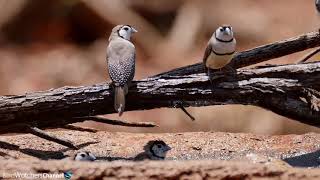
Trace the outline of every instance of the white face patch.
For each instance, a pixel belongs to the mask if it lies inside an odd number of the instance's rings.
[[[119,33],[119,36],[127,40],[130,40],[133,33],[137,32],[135,29],[129,26],[126,25],[122,27],[121,28],[118,33]]]
[[[227,41],[228,41],[232,40],[234,36],[233,35],[232,27],[230,26],[221,26],[223,27],[219,27],[215,32],[215,35],[218,40]]]
[[[165,157],[167,153],[171,148],[168,145],[160,143],[157,143],[152,146],[152,150],[156,156],[160,157],[165,158]]]
[[[81,153],[77,153],[74,159],[77,161],[92,161],[96,160],[96,158],[92,153],[88,152],[79,152]]]

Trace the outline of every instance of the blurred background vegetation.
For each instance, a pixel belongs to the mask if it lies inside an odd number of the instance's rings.
[[[19,94],[64,86],[71,86],[90,85],[103,82],[110,81],[107,73],[105,56],[108,36],[113,26],[120,24],[132,24],[139,32],[132,38],[137,48],[137,62],[135,79],[145,78],[152,75],[175,68],[199,62],[203,54],[207,42],[215,28],[222,24],[232,24],[238,43],[238,51],[284,39],[318,29],[320,20],[314,6],[314,0],[284,0],[278,1],[258,0],[151,0],[0,0],[0,95]],[[112,131],[151,132],[210,131],[247,132],[266,134],[279,134],[312,132],[320,132],[315,128],[298,123],[265,110],[251,106],[233,105],[187,109],[196,117],[196,122],[191,122],[185,114],[179,109],[158,109],[146,111],[126,112],[121,118],[132,121],[153,121],[159,124],[161,128],[151,129],[114,127],[86,122],[81,125]],[[302,52],[268,62],[269,63],[293,63],[302,57],[307,52]],[[107,117],[117,119],[118,115],[107,115]]]

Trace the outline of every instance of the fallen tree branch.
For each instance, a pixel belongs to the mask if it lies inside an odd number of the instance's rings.
[[[307,88],[311,90],[320,91],[320,62],[314,63],[260,67],[249,69],[238,70],[237,76],[223,76],[215,81],[216,86],[212,88],[207,76],[203,73],[189,75],[156,77],[134,82],[128,93],[127,100],[126,111],[135,110],[144,110],[165,107],[174,108],[177,102],[183,101],[185,106],[191,106],[196,107],[214,105],[237,104],[258,106],[272,111],[276,113],[304,123],[320,127],[320,112],[310,107],[309,103],[300,99],[307,98],[303,90]],[[74,118],[77,117],[90,116],[104,114],[114,113],[112,89],[108,84],[96,84],[96,85],[85,87],[64,87],[41,92],[31,93],[18,96],[0,96],[0,133],[25,132],[25,127],[20,124],[27,124],[33,127],[37,127],[41,129],[63,127],[64,125],[83,121],[87,118]]]
[[[131,127],[157,127],[157,125],[153,123],[149,122],[130,122],[122,120],[116,120],[108,119],[103,117],[93,116],[86,116],[82,117],[76,117],[73,119],[88,120],[94,121],[96,122],[103,123],[111,125],[117,125]]]
[[[64,140],[60,138],[53,135],[51,135],[40,129],[36,127],[29,127],[29,133],[30,133],[41,138],[45,139],[49,141],[55,142],[57,143],[73,149],[78,149],[73,143],[67,140]]]
[[[70,124],[66,125],[62,128],[66,129],[78,131],[81,131],[94,133],[98,132],[98,130],[90,128],[83,127],[77,126]]]
[[[102,123],[113,125],[117,125],[131,127],[156,127],[158,126],[153,123],[145,122],[139,122],[137,123],[117,120],[113,120],[101,117],[93,116],[86,116],[82,117],[74,117],[73,119],[89,120],[97,122]],[[27,125],[26,126],[29,131],[28,132],[34,135],[39,137],[59,144],[73,149],[79,149],[73,143],[67,140],[65,140],[50,134],[36,127],[31,127]],[[93,132],[97,132],[96,130],[74,126],[72,125],[68,124],[62,127],[68,129],[82,131]]]
[[[320,46],[320,35],[318,31],[308,33],[292,38],[261,46],[248,50],[241,52],[236,53],[234,57],[231,62],[232,67],[236,68],[240,68],[252,65],[259,63],[291,54],[302,51],[312,48]],[[186,75],[200,73],[204,73],[204,69],[202,63],[202,60],[199,60],[201,63],[199,63],[179,68],[172,70],[167,72],[161,73],[153,77],[159,77],[169,75]]]
[[[282,87],[277,87],[281,81],[289,86],[288,82],[297,80],[291,77],[294,73],[298,69],[300,79],[308,82],[312,90],[319,91],[316,86],[319,81],[318,76],[318,70],[313,68],[310,72],[310,66],[318,68],[319,63],[310,65],[269,67],[260,67],[257,69],[239,72],[237,78],[229,79],[222,77],[222,83],[218,86],[214,88],[215,93],[213,98],[204,97],[211,93],[209,86],[202,86],[207,83],[206,76],[199,74],[203,72],[203,68],[201,64],[195,64],[157,75],[147,80],[137,81],[131,89],[128,98],[128,105],[126,110],[136,110],[149,109],[163,107],[175,107],[177,103],[183,101],[187,103],[185,106],[202,106],[220,104],[251,104],[269,109],[279,114],[310,124],[318,126],[318,122],[313,119],[318,116],[318,112],[314,113],[317,108],[313,107],[310,112],[310,106],[296,97],[305,95],[295,91],[294,95],[283,98],[276,97],[280,92],[267,89],[274,86],[278,91]],[[20,96],[6,96],[0,97],[0,133],[15,132],[25,132],[25,123],[32,127],[49,128],[54,128],[64,126],[71,123],[81,122],[87,119],[76,117],[97,115],[100,114],[113,113],[112,102],[112,91],[109,84],[100,84],[89,87],[65,87],[53,90],[28,94]],[[320,45],[320,39],[319,32],[312,32],[297,37],[263,46],[239,53],[235,56],[232,62],[233,66],[238,68],[254,64],[300,51]],[[241,95],[251,91],[258,94],[255,100],[245,96],[240,99],[235,95]],[[249,75],[244,73],[255,74],[256,71],[263,71],[262,76],[254,77],[246,77]],[[301,87],[306,88],[310,87],[295,82],[291,86],[298,88],[302,92]],[[278,78],[263,79],[271,74],[278,74]],[[268,93],[269,101],[264,102],[261,96]],[[243,81],[249,83],[249,87],[237,85]],[[230,91],[230,85],[232,86],[231,91],[236,94],[222,93],[225,91]],[[285,91],[281,89],[281,92],[292,91],[296,90],[290,88]],[[156,90],[161,89],[161,91],[157,91],[151,92],[150,89]],[[289,108],[301,108],[301,111]],[[222,84],[227,85],[227,88],[220,85]],[[305,99],[313,96],[309,94]],[[265,93],[256,93],[259,90]],[[254,78],[254,84],[250,83]],[[242,76],[245,79],[238,79]],[[254,86],[263,86],[258,88]],[[224,88],[223,92],[219,91]],[[274,96],[276,98],[271,101]]]

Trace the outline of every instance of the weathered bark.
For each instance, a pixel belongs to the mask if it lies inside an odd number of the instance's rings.
[[[320,106],[316,103],[311,106],[309,102],[315,102],[320,98],[316,92],[320,91],[320,62],[317,63],[299,64],[278,66],[260,67],[255,69],[239,70],[235,77],[230,76],[222,76],[214,81],[216,85],[212,88],[207,76],[203,74],[199,74],[176,76],[165,76],[146,79],[139,81],[135,81],[129,91],[127,98],[126,110],[142,110],[165,107],[175,107],[178,102],[182,102],[186,106],[198,107],[202,106],[232,104],[253,105],[262,107],[270,110],[276,113],[304,123],[320,127],[320,112],[316,110],[313,106]],[[114,113],[113,102],[112,89],[109,84],[98,84],[93,86],[83,87],[67,87],[17,96],[4,96],[0,97],[0,133],[19,132],[25,131],[25,125],[41,128],[50,128],[61,127],[67,124],[84,121],[83,117],[79,119],[73,117],[89,116],[103,114]]]

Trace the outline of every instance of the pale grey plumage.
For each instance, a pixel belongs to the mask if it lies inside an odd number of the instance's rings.
[[[119,113],[119,116],[121,116],[124,110],[125,106],[125,97],[128,92],[128,86],[134,77],[135,71],[135,58],[136,56],[135,51],[135,47],[132,42],[130,42],[131,35],[137,31],[132,27],[128,25],[118,25],[112,29],[109,39],[109,44],[107,48],[107,57],[108,69],[109,75],[113,83],[114,87],[114,106],[115,110]]]

